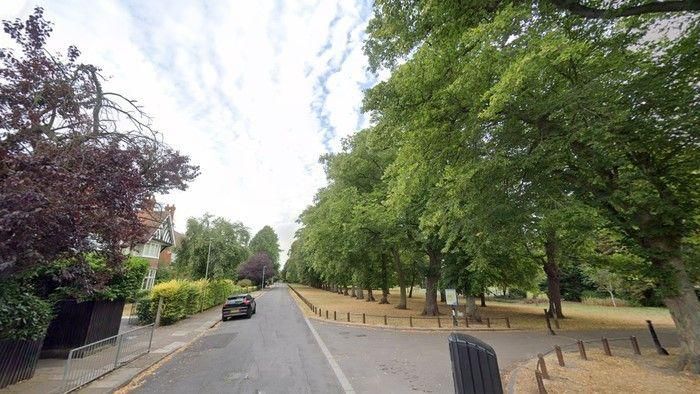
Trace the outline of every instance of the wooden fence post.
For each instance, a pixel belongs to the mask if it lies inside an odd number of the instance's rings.
[[[467,327],[469,327],[469,323],[468,321],[469,319],[466,313],[465,314],[465,327],[469,328]]]
[[[412,327],[413,327],[412,316],[409,316],[409,326]]]
[[[350,312],[348,312],[347,315],[347,322],[350,322]]]
[[[559,365],[563,367],[565,364],[561,348],[557,345],[555,345],[554,348],[557,356],[558,362]]]
[[[384,325],[387,325],[387,315],[384,315]]]
[[[509,317],[506,316],[505,318],[506,326],[507,328],[511,328],[510,321],[509,322]]]
[[[536,370],[535,372],[536,382],[537,380],[538,392],[540,394],[547,394],[547,392],[544,386],[544,384],[541,373],[540,372]]]
[[[362,315],[362,320],[363,324],[366,324],[366,317],[364,312]]]
[[[580,355],[580,356],[583,360],[587,360],[587,359],[584,342],[580,340],[578,340],[577,343]]]
[[[606,337],[602,337],[601,339],[603,346],[604,351],[607,356],[612,356],[612,355],[608,339]]]
[[[631,336],[630,338],[633,350],[636,355],[641,355],[640,347],[639,346],[636,336]]]
[[[439,314],[437,317],[438,328],[441,328],[441,322]]]
[[[486,321],[488,329],[489,328],[491,328],[490,318],[488,317],[486,317]]]
[[[334,317],[334,321],[337,320],[337,313],[335,310],[333,315]]]
[[[548,373],[543,354],[542,355],[541,353],[537,355],[538,359],[538,365],[542,374],[543,379],[549,379],[549,377]]]
[[[329,317],[329,312],[327,309],[325,312],[325,318],[328,319]]]

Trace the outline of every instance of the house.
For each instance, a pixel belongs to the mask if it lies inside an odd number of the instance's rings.
[[[176,206],[170,205],[163,207],[153,201],[149,208],[139,212],[138,217],[143,224],[148,230],[142,244],[138,244],[131,248],[129,252],[133,255],[145,258],[149,263],[149,270],[143,281],[142,289],[151,289],[154,285],[156,273],[159,267],[168,266],[175,260],[176,256],[172,249],[177,245],[178,239],[182,241],[183,235],[174,231],[174,223],[173,219]]]

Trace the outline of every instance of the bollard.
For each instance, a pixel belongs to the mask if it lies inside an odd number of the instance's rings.
[[[505,319],[506,326],[507,328],[511,328],[510,321],[509,322],[509,317],[506,316]]]
[[[650,332],[655,346],[658,354],[663,355],[669,355],[669,354],[665,348],[663,348],[659,340],[654,328],[651,320],[646,320]]]
[[[441,328],[441,323],[439,315],[438,316],[437,318],[438,328]]]
[[[547,394],[547,392],[544,386],[544,384],[541,373],[540,372],[536,370],[535,372],[536,382],[537,380],[538,392],[540,394]]]
[[[584,343],[580,340],[578,340],[577,343],[580,355],[580,356],[583,360],[587,360],[587,358]]]
[[[362,315],[362,320],[363,324],[366,324],[366,317],[364,312]]]
[[[412,316],[409,316],[409,326],[412,327],[413,327]]]
[[[469,327],[468,317],[465,312],[465,327],[469,328],[467,327]]]
[[[387,315],[384,315],[384,325],[387,325]]]
[[[557,357],[559,366],[565,366],[565,364],[562,351],[560,346],[556,345],[554,347]]]
[[[487,327],[490,328],[491,326],[490,319],[488,316],[486,319]]]
[[[640,347],[639,346],[636,336],[631,336],[630,338],[633,350],[636,355],[641,355]]]
[[[601,340],[603,345],[603,349],[606,355],[608,356],[612,356],[612,355],[608,339],[606,337],[602,337]]]
[[[334,317],[334,321],[338,320],[337,319],[337,313],[335,310],[333,316]]]
[[[326,319],[330,318],[329,317],[329,311],[327,310],[325,311]]]
[[[347,316],[347,322],[350,322],[350,314],[348,311]]]
[[[543,354],[542,355],[541,353],[537,355],[538,359],[538,365],[540,369],[543,378],[545,379],[549,379],[549,377],[548,373]]]

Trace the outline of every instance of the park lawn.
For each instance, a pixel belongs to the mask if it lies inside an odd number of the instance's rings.
[[[543,380],[547,393],[629,393],[695,393],[700,385],[700,376],[687,372],[680,372],[674,369],[678,348],[667,348],[672,357],[661,356],[647,349],[642,349],[642,356],[633,355],[627,343],[611,344],[613,356],[606,356],[597,344],[587,349],[588,360],[580,360],[577,351],[564,352],[565,367],[558,366],[556,354],[551,353],[544,357],[550,379]],[[520,366],[515,373],[511,372],[504,380],[504,388],[509,387],[509,378],[517,379],[514,383],[515,393],[538,393],[535,372],[537,359],[533,359]]]
[[[398,300],[398,289],[391,289],[389,300],[390,304],[380,304],[376,302],[369,302],[323,290],[301,285],[293,285],[307,300],[321,309],[323,319],[328,309],[330,321],[335,317],[340,321],[347,321],[347,313],[351,313],[351,322],[361,322],[363,312],[367,324],[384,325],[384,315],[387,315],[387,325],[398,327],[409,327],[408,317],[413,316],[413,327],[437,328],[438,324],[435,318],[424,319],[421,315],[425,299],[423,290],[414,291],[413,297],[408,299],[408,309],[404,310],[395,309],[395,305]],[[613,307],[589,305],[573,302],[564,302],[562,309],[567,318],[559,321],[562,330],[579,330],[609,328],[638,328],[645,327],[645,320],[652,320],[657,327],[673,327],[673,322],[666,308],[630,307]],[[487,307],[479,309],[483,318],[490,317],[493,328],[505,328],[505,322],[501,318],[508,316],[512,329],[545,329],[546,325],[543,316],[543,309],[547,307],[546,301],[533,304],[487,300]],[[441,327],[449,327],[451,311],[448,305],[440,303],[439,308],[441,315]],[[464,299],[460,297],[459,311],[464,312]],[[482,328],[486,325],[476,324],[470,321],[470,327]],[[378,301],[381,291],[377,290],[373,294]],[[313,315],[304,305],[305,314]]]

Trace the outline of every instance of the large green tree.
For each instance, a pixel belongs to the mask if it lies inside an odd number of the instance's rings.
[[[252,254],[259,252],[266,252],[271,259],[276,270],[279,270],[279,254],[280,250],[278,237],[274,230],[270,226],[266,225],[254,235],[250,241],[248,246]]]

